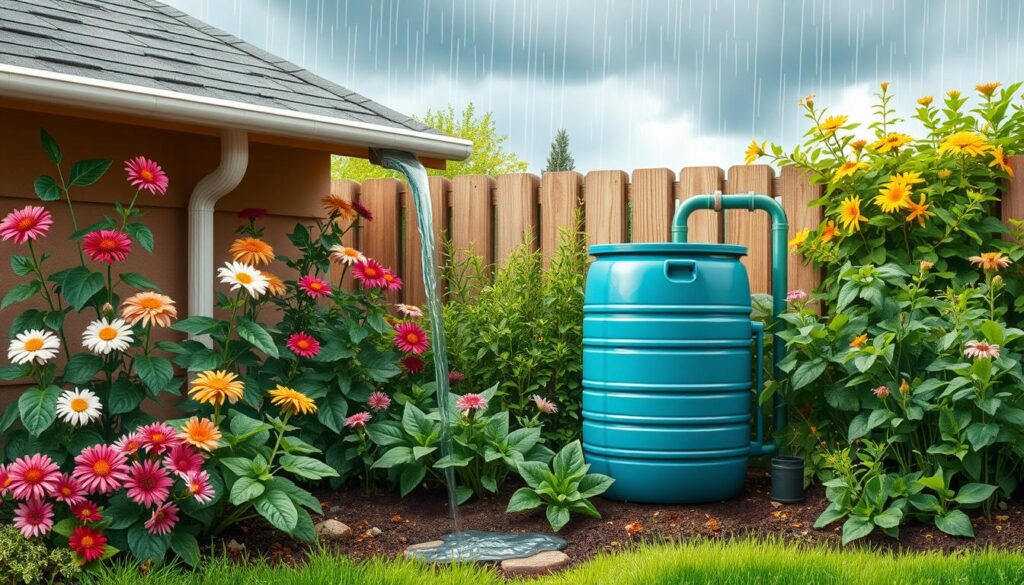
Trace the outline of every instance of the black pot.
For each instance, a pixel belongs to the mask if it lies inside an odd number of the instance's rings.
[[[795,503],[804,500],[803,482],[804,478],[804,458],[793,456],[781,456],[771,459],[771,485],[770,496],[772,500],[784,503]]]

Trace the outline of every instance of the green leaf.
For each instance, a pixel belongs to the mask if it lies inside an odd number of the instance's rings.
[[[540,489],[542,485],[546,482],[549,472],[548,465],[540,462],[532,461],[525,461],[519,463],[516,468],[521,476],[532,489]]]
[[[237,324],[236,329],[240,337],[268,355],[275,358],[279,357],[278,349],[269,333],[260,325],[248,319],[243,318]]]
[[[162,291],[160,287],[141,274],[135,273],[127,272],[120,274],[120,280],[131,287],[140,290]]]
[[[801,363],[791,378],[794,391],[808,385],[818,379],[825,370],[827,366],[827,362],[821,358],[814,358],[816,359]]]
[[[329,477],[337,477],[338,473],[333,468],[318,460],[310,457],[288,454],[284,454],[278,460],[281,466],[286,470],[297,475],[310,479],[317,480]]]
[[[549,505],[546,510],[546,516],[553,530],[557,532],[567,524],[570,518],[570,514],[568,508],[557,505]]]
[[[241,477],[253,477],[252,460],[244,457],[225,457],[218,459],[222,466]]]
[[[435,433],[435,422],[430,419],[425,413],[409,401],[405,406],[402,417],[402,427],[407,434],[421,440],[440,433]]]
[[[372,424],[367,427],[367,432],[371,440],[378,446],[386,447],[405,443],[405,436],[402,429],[393,421],[386,421]]]
[[[52,527],[53,532],[62,536],[68,537],[72,534],[78,523],[74,517],[67,517],[56,523]]]
[[[850,424],[848,431],[848,441],[851,443],[857,439],[865,436],[871,431],[868,423],[870,415],[868,412],[863,412],[854,417]]]
[[[297,486],[289,480],[283,477],[273,477],[268,484],[268,488],[273,488],[284,492],[297,504],[306,508],[318,515],[323,514],[319,501],[307,491]]]
[[[18,402],[12,402],[4,408],[3,413],[0,417],[0,434],[7,432],[11,427],[20,417],[20,412]]]
[[[399,482],[401,496],[405,497],[420,485],[423,481],[428,471],[426,465],[418,464],[411,464],[405,466],[402,471]]]
[[[41,201],[55,201],[61,199],[61,189],[54,179],[50,176],[46,175],[42,175],[33,180],[33,185],[34,191]]]
[[[372,468],[382,468],[386,469],[398,465],[413,462],[412,449],[406,446],[397,446],[385,452],[378,460],[373,463]]]
[[[142,223],[130,223],[125,226],[126,230],[131,237],[138,242],[143,249],[152,254],[154,247],[154,237],[152,232],[149,227]]]
[[[196,537],[189,533],[182,530],[176,530],[171,533],[170,545],[171,549],[186,563],[190,566],[194,567],[198,566],[200,559],[200,550]]]
[[[19,284],[11,288],[4,296],[0,304],[0,309],[4,309],[14,303],[24,301],[29,299],[36,295],[41,289],[39,281],[34,280],[29,282]]]
[[[272,487],[254,500],[254,507],[267,521],[280,530],[289,533],[296,527],[298,520],[298,515],[294,504],[286,492]]]
[[[830,503],[816,520],[813,526],[814,528],[819,529],[824,527],[846,516],[846,513],[841,506],[835,503]]]
[[[5,366],[0,366],[0,380],[7,381],[12,381],[31,375],[31,367],[23,364],[9,364]]]
[[[40,127],[40,136],[43,149],[49,159],[53,164],[58,165],[62,162],[62,155],[61,150],[56,140],[44,129]]]
[[[201,316],[193,316],[173,323],[170,328],[193,335],[201,335],[211,333],[217,330],[220,324],[218,320],[209,317]]]
[[[873,521],[876,525],[882,528],[894,528],[900,525],[903,517],[903,513],[901,509],[893,506],[881,513],[874,516]]]
[[[965,513],[959,510],[952,510],[943,515],[936,515],[935,520],[935,526],[942,531],[953,536],[960,536],[974,538],[974,533],[973,528],[969,518]]]
[[[66,383],[77,384],[85,384],[91,382],[103,367],[103,359],[98,356],[86,353],[81,353],[73,355],[64,367],[63,378]]]
[[[137,522],[128,529],[127,538],[129,545],[131,551],[138,561],[143,561],[150,559],[157,563],[162,562],[170,545],[171,534],[159,535],[150,534],[142,522]]]
[[[31,435],[37,437],[52,425],[56,416],[56,403],[61,391],[57,385],[51,385],[44,389],[38,388],[31,388],[22,393],[18,401],[19,410],[22,422]]]
[[[613,484],[615,480],[607,475],[592,473],[583,477],[577,487],[580,497],[585,498],[590,498],[602,494]]]
[[[88,186],[98,181],[111,165],[111,161],[107,159],[90,159],[77,162],[70,168],[68,186]]]
[[[576,440],[564,446],[555,456],[553,460],[552,465],[555,475],[560,478],[585,474],[586,466],[580,441]]]
[[[980,503],[989,499],[998,488],[993,485],[978,483],[970,483],[961,487],[957,495],[954,499],[958,503],[967,505]]]
[[[239,477],[232,486],[229,499],[232,504],[239,505],[249,501],[259,496],[264,493],[265,487],[263,483],[257,479],[249,477]]]
[[[866,536],[872,532],[874,528],[874,524],[867,516],[851,515],[843,525],[842,538],[842,544],[845,545],[853,541]]]
[[[979,451],[995,442],[1000,430],[999,424],[993,423],[985,423],[975,422],[968,426],[966,432],[967,440],[976,451]]]
[[[10,262],[12,270],[17,276],[26,276],[34,272],[34,261],[29,257],[17,255],[11,255]]]
[[[336,390],[332,392],[329,392],[318,401],[317,419],[335,433],[341,433],[348,410],[348,402],[340,392]]]
[[[92,271],[82,265],[67,270],[63,277],[61,285],[61,292],[75,311],[80,311],[96,293],[102,290],[105,285],[104,277],[101,273]]]
[[[127,528],[137,521],[143,515],[143,511],[141,507],[128,499],[125,495],[119,493],[110,499],[109,504],[104,508],[103,512],[104,518],[110,522],[108,528],[113,529],[123,529]]]
[[[167,359],[157,356],[152,356],[140,355],[135,358],[134,363],[135,372],[147,387],[155,393],[165,389],[173,377],[173,368],[171,363]]]
[[[538,507],[542,504],[541,498],[530,488],[523,487],[518,489],[512,496],[509,501],[508,505],[506,509],[506,513],[517,512]]]
[[[398,360],[398,355],[391,351],[363,350],[359,355],[359,360],[364,373],[375,382],[384,382],[397,375],[402,371],[397,364]]]

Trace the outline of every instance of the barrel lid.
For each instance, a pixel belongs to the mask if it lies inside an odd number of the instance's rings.
[[[662,243],[637,243],[603,244],[591,246],[589,250],[590,254],[596,256],[618,254],[697,254],[743,256],[747,255],[747,247],[731,244],[697,243]]]

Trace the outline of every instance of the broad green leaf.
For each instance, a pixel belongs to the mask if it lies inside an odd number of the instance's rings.
[[[552,529],[557,532],[567,524],[570,518],[570,514],[568,508],[556,505],[549,505],[546,510],[546,516]]]
[[[825,370],[827,366],[827,362],[821,358],[815,358],[809,361],[801,363],[792,377],[791,381],[794,390],[802,388],[817,380]]]
[[[19,255],[11,255],[10,262],[12,270],[17,276],[26,276],[34,272],[34,263],[32,259],[28,257]]]
[[[968,441],[976,451],[980,451],[984,448],[994,443],[1000,432],[1000,428],[998,424],[994,423],[986,423],[976,422],[971,424],[967,427],[966,434]]]
[[[46,175],[42,175],[33,180],[33,187],[34,191],[41,201],[55,201],[61,199],[61,188],[51,176]]]
[[[868,517],[856,515],[858,516],[850,516],[844,524],[842,534],[842,544],[845,545],[853,541],[866,536],[872,532],[874,528],[874,523]]]
[[[79,266],[70,269],[64,274],[61,286],[61,293],[75,311],[80,311],[96,293],[102,290],[105,285],[104,276],[98,272],[94,272],[83,266]]]
[[[162,291],[160,287],[141,274],[135,273],[128,272],[120,274],[120,280],[129,286],[138,290],[157,291],[157,292]]]
[[[240,477],[253,477],[252,464],[253,464],[252,460],[244,457],[224,457],[219,459],[220,464]]]
[[[400,493],[402,497],[406,496],[419,486],[423,481],[428,470],[426,465],[420,464],[411,464],[405,466],[402,471],[399,481]]]
[[[187,564],[192,567],[196,567],[200,561],[200,551],[198,542],[195,536],[189,533],[179,529],[173,531],[171,535],[170,546],[175,553],[180,558]]]
[[[75,384],[87,384],[93,380],[103,367],[103,359],[98,356],[86,353],[80,353],[72,356],[65,366],[63,374],[63,378],[66,383]]]
[[[160,392],[166,388],[173,378],[173,368],[171,364],[167,359],[157,356],[138,355],[134,361],[134,366],[135,372],[146,386],[154,393]]]
[[[591,473],[583,477],[580,481],[577,487],[580,497],[585,498],[590,498],[602,494],[614,483],[614,479],[603,474]]]
[[[65,537],[69,537],[77,526],[79,524],[74,517],[67,517],[56,523],[52,527],[52,531],[55,533]]]
[[[891,507],[880,514],[875,515],[873,518],[874,523],[881,528],[895,528],[901,524],[903,516],[903,511],[896,507]]]
[[[846,516],[846,512],[836,503],[830,503],[816,520],[813,526],[814,528],[819,529],[824,527]]]
[[[517,470],[526,483],[533,489],[539,489],[545,482],[549,473],[548,465],[540,462],[530,461],[525,461],[517,464]]]
[[[40,136],[43,149],[50,161],[55,165],[60,165],[62,161],[62,155],[61,150],[56,140],[44,129],[40,127]]]
[[[412,449],[406,446],[398,446],[392,448],[384,453],[378,460],[373,463],[372,468],[382,468],[387,469],[399,465],[412,462],[413,460]]]
[[[56,417],[56,403],[62,389],[55,385],[51,385],[46,388],[31,388],[23,392],[18,401],[19,410],[22,422],[31,435],[37,437],[52,425]]]
[[[263,483],[257,479],[249,477],[239,477],[232,486],[229,499],[232,504],[238,505],[251,500],[259,496],[264,493],[265,487]]]
[[[110,166],[111,161],[107,159],[90,159],[77,162],[73,164],[69,172],[68,186],[88,186],[94,183],[100,179]]]
[[[128,530],[127,538],[130,550],[138,561],[144,561],[150,559],[158,563],[162,562],[170,545],[171,534],[159,535],[150,534],[141,521],[132,525]]]
[[[318,460],[310,457],[290,454],[283,454],[278,460],[281,466],[286,470],[297,475],[310,479],[317,480],[328,477],[338,477],[337,473],[333,468]]]
[[[254,507],[267,521],[280,530],[289,533],[296,527],[298,520],[298,515],[294,504],[286,492],[272,487],[267,490],[254,501]]]
[[[202,316],[193,316],[173,323],[170,328],[193,335],[199,335],[208,334],[216,331],[220,324],[220,322],[213,318]]]
[[[143,516],[143,511],[141,507],[128,499],[127,497],[120,493],[110,499],[109,503],[103,510],[104,518],[110,521],[109,529],[124,529],[130,526]]]
[[[935,516],[935,526],[945,533],[955,536],[969,537],[973,539],[974,535],[973,528],[969,518],[965,513],[959,510],[951,510],[944,515],[940,514]]]
[[[552,463],[553,470],[558,478],[580,475],[586,470],[581,443],[577,440],[564,446],[555,456]]]
[[[380,447],[387,447],[405,443],[405,436],[402,429],[394,421],[386,421],[372,424],[367,427],[367,432],[373,442]]]
[[[348,403],[345,398],[339,391],[327,392],[327,394],[318,400],[317,419],[335,433],[341,433],[348,410]]]
[[[236,327],[239,336],[266,354],[275,358],[279,357],[278,349],[269,333],[260,325],[248,319],[243,318],[238,323]]]
[[[41,288],[39,281],[34,280],[29,282],[19,284],[11,288],[0,301],[0,309],[6,308],[12,304],[30,299],[40,292]]]
[[[142,223],[130,223],[126,225],[126,230],[131,237],[138,242],[141,247],[149,253],[153,253],[154,243],[154,237],[152,232],[149,227]]]
[[[517,490],[510,499],[505,513],[517,512],[538,507],[542,504],[542,500],[532,489],[523,487]]]
[[[989,499],[998,488],[993,485],[978,483],[970,483],[961,487],[955,498],[956,502],[967,505],[980,503]]]

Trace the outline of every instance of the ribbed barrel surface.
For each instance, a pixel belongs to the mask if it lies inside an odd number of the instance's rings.
[[[739,259],[747,252],[742,246],[674,243],[601,245],[590,248],[595,259],[589,270],[585,294],[583,338],[583,447],[593,471],[608,474],[617,480],[605,496],[628,501],[660,503],[693,503],[722,500],[735,496],[742,489],[750,447],[752,325],[750,295],[746,271]]]

